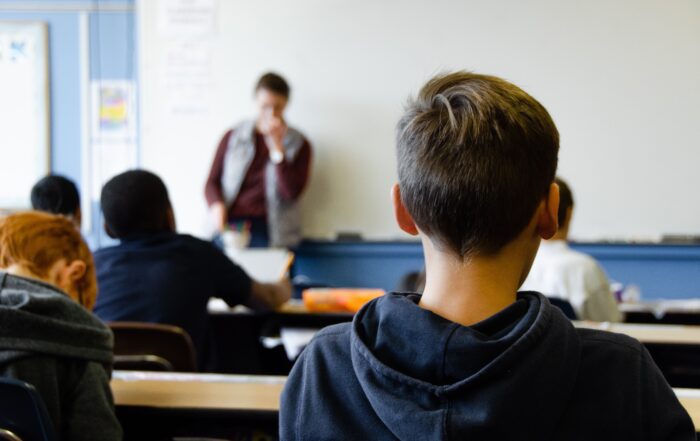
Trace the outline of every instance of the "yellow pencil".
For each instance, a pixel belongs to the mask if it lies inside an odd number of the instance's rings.
[[[290,252],[289,251],[281,276],[279,277],[283,278],[287,275],[290,269],[295,257],[294,253]]]

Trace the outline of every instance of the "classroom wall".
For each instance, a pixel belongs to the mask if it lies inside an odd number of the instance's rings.
[[[102,227],[98,201],[90,199],[92,175],[90,165],[91,143],[90,132],[91,119],[90,96],[90,84],[104,80],[124,80],[137,81],[136,22],[133,0],[70,1],[64,0],[32,0],[16,1],[0,0],[0,20],[42,21],[47,23],[49,31],[50,85],[51,169],[53,173],[62,174],[75,181],[85,199],[83,209],[88,212],[84,233],[92,247],[96,248],[107,240]]]
[[[340,287],[369,287],[396,290],[400,279],[410,272],[419,271],[424,268],[423,250],[420,242],[412,241],[378,242],[326,241],[305,241],[296,251],[293,274],[300,277],[298,281],[313,285]],[[697,282],[700,278],[700,246],[691,245],[572,243],[572,248],[593,256],[601,265],[612,283],[618,283],[629,288],[635,286],[643,300],[648,301],[664,299],[683,299],[700,298],[700,289]]]
[[[252,88],[258,75],[270,68],[282,72],[294,87],[288,120],[306,133],[315,147],[312,180],[303,201],[306,237],[333,237],[337,231],[358,231],[368,238],[404,237],[394,225],[388,201],[389,187],[395,179],[393,131],[403,103],[428,77],[442,70],[464,68],[503,76],[528,90],[548,108],[561,132],[560,173],[573,184],[577,205],[572,234],[579,239],[655,239],[664,234],[700,233],[700,205],[689,200],[693,188],[699,188],[700,127],[700,3],[694,0],[596,0],[585,2],[550,0],[500,0],[487,2],[435,0],[338,2],[323,0],[199,2],[214,7],[214,13],[200,7],[197,17],[174,33],[160,2],[138,1],[140,24],[143,165],[161,174],[169,184],[181,230],[205,235],[205,206],[202,189],[219,136],[236,121],[253,115]]]

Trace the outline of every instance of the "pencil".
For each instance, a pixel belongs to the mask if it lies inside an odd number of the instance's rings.
[[[284,278],[286,276],[290,269],[295,257],[294,253],[290,252],[289,252],[287,256],[287,259],[283,268],[280,278]]]

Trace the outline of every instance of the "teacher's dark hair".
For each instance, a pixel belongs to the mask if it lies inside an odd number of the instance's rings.
[[[122,238],[133,235],[153,233],[172,230],[171,213],[171,205],[166,187],[162,180],[156,174],[143,170],[133,170],[119,174],[107,182],[104,186],[101,193],[101,207],[104,214],[106,231],[109,235],[115,238]]]
[[[288,99],[290,94],[290,87],[286,80],[281,76],[273,72],[268,72],[260,77],[255,88],[256,94],[261,89],[267,90]]]

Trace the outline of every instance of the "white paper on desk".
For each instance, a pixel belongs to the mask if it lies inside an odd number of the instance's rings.
[[[286,271],[286,266],[291,255],[287,249],[270,248],[266,249],[242,249],[228,248],[226,251],[227,256],[235,263],[242,267],[246,272],[250,276],[257,281],[264,282],[275,282],[279,280]]]
[[[293,361],[310,342],[319,329],[313,328],[290,328],[282,327],[280,331],[280,337],[287,356],[290,361]]]

